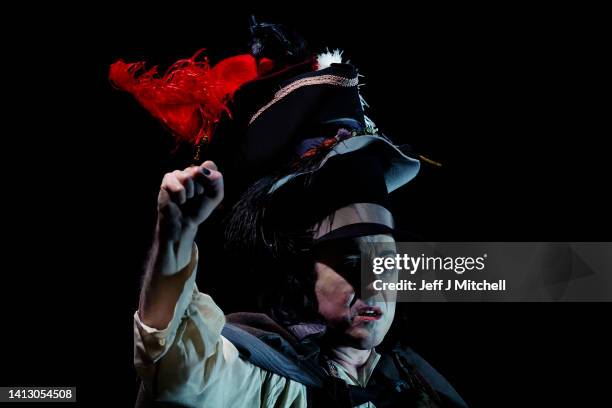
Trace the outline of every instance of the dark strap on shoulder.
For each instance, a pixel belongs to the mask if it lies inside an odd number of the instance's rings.
[[[336,408],[348,406],[356,406],[371,401],[385,400],[392,396],[388,392],[403,393],[401,376],[397,370],[390,355],[388,359],[390,364],[380,361],[378,369],[383,371],[385,377],[393,380],[390,390],[385,383],[365,388],[348,385],[342,380],[329,377],[321,370],[317,370],[312,366],[312,362],[289,356],[279,351],[256,336],[231,323],[226,323],[221,334],[237,348],[241,357],[256,366],[270,372],[295,381],[309,387],[309,403],[314,406],[320,406],[319,402],[328,401],[334,401]],[[450,384],[432,367],[421,357],[409,348],[395,348],[392,353],[402,358],[409,366],[418,371],[442,399],[443,407],[467,408],[467,405]]]
[[[256,366],[278,375],[285,377],[310,387],[322,388],[323,384],[322,378],[306,366],[298,361],[291,359],[284,355],[253,335],[232,324],[226,323],[222,330],[221,334],[235,346],[240,353],[241,357]]]

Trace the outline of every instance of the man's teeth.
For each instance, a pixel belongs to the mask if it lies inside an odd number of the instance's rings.
[[[369,316],[373,317],[378,315],[376,311],[372,310],[361,311],[360,315],[365,316]]]

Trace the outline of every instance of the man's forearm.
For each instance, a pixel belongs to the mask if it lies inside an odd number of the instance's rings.
[[[223,178],[213,161],[206,161],[200,166],[191,166],[183,170],[175,170],[164,175],[158,196],[158,217],[154,242],[149,257],[141,291],[139,307],[139,317],[145,325],[158,329],[165,329],[172,319],[177,302],[185,287],[185,284],[195,269],[196,255],[194,241],[198,228],[208,217],[223,199]]]
[[[193,268],[188,268],[192,260],[194,248],[194,241],[197,228],[185,230],[178,242],[162,238],[158,228],[149,256],[140,296],[139,313],[142,322],[148,326],[158,329],[164,329],[172,319],[176,304],[184,288],[185,283],[193,272]]]

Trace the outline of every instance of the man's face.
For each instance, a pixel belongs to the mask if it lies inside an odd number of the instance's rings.
[[[380,256],[375,252],[382,250],[380,245],[372,245],[379,242],[394,243],[394,239],[389,235],[380,234],[344,239],[337,243],[331,242],[316,260],[315,267],[316,278],[315,289],[320,314],[326,321],[328,326],[338,337],[341,344],[361,349],[369,349],[380,344],[392,324],[395,312],[395,292],[369,292],[361,294],[359,288],[360,264],[359,254],[366,251],[372,256]],[[356,204],[337,210],[334,216],[324,221],[317,226],[315,238],[343,226],[358,223],[373,222],[393,227],[392,215],[384,208],[374,204]],[[387,250],[390,245],[383,245]]]

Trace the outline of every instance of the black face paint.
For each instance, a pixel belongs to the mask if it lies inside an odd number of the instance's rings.
[[[315,260],[324,264],[332,269],[350,283],[353,287],[356,293],[354,299],[358,298],[357,293],[360,287],[359,281],[361,262],[361,253],[357,241],[353,238],[338,238],[336,239],[317,242],[313,248],[313,254]]]

